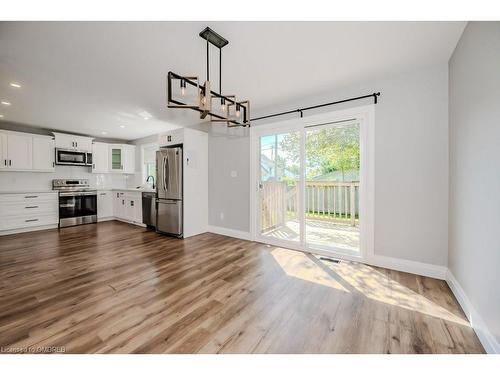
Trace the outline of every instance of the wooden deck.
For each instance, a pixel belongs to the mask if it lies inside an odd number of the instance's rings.
[[[83,226],[0,237],[0,345],[3,351],[27,348],[61,347],[69,353],[483,353],[483,348],[444,281],[348,262],[336,264],[302,253],[208,233],[184,240],[165,237],[138,227],[115,221]]]

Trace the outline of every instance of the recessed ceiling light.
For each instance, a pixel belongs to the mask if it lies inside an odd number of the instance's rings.
[[[5,101],[1,101],[1,104],[8,106],[12,105],[11,104],[10,102]]]
[[[104,131],[100,134],[105,135],[108,133],[105,131]]]
[[[120,125],[120,128],[123,128],[121,129],[125,128],[125,125]]]
[[[3,118],[5,116],[2,114],[0,114],[0,118]]]
[[[21,88],[21,85],[17,83],[13,82],[12,83],[11,81],[10,86],[16,88]]]

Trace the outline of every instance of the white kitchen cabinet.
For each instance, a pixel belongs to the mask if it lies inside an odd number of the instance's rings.
[[[113,208],[113,191],[98,191],[97,196],[97,215],[98,219],[110,218],[114,215]]]
[[[0,170],[8,168],[7,143],[7,134],[5,133],[0,133]]]
[[[142,223],[142,192],[127,192],[125,195],[126,198],[125,201],[126,206],[125,211],[125,215],[124,219],[128,221],[138,223]]]
[[[125,192],[113,191],[113,215],[117,218],[122,219],[125,217],[126,213],[125,196]]]
[[[94,142],[92,146],[92,161],[93,159],[92,172],[95,173],[106,173],[110,170],[108,169],[109,155],[109,145],[106,143]]]
[[[113,210],[113,214],[116,218],[124,221],[142,224],[142,192],[129,191],[123,190],[125,191],[113,191],[112,194]],[[98,212],[99,214],[99,207]]]
[[[89,137],[78,136],[69,134],[59,133],[54,132],[56,149],[57,148],[72,150],[76,150],[90,152],[92,151],[92,142],[93,138]]]
[[[55,143],[53,138],[49,136],[32,136],[33,148],[33,170],[42,171],[53,172],[55,168]]]
[[[53,137],[49,136],[31,134],[19,132],[5,131],[0,131],[0,170],[48,172],[54,171],[55,146]]]
[[[131,174],[135,173],[135,147],[137,147],[133,145],[121,144],[109,144],[109,156],[108,154],[109,161],[108,168],[110,172]]]
[[[131,174],[135,173],[135,147],[137,146],[131,145],[123,145],[123,150],[124,160],[123,167],[124,165],[123,171],[124,173]]]
[[[6,151],[3,151],[4,159],[2,160],[3,168],[13,170],[31,170],[33,165],[32,154],[32,141],[33,137],[29,134],[16,132],[5,132],[5,137],[2,141],[3,146],[1,147]]]
[[[109,159],[109,163],[108,168],[110,172],[123,172],[123,145],[117,144],[110,144],[109,147],[109,156],[108,154]]]
[[[160,147],[165,147],[177,145],[185,143],[184,142],[184,129],[180,128],[182,129],[177,129],[166,132],[158,135],[158,142]]]
[[[0,235],[7,234],[14,232],[38,229],[35,227],[46,228],[47,226],[54,227],[58,225],[58,196],[57,192],[39,193],[22,193],[9,194],[3,193],[0,194]]]

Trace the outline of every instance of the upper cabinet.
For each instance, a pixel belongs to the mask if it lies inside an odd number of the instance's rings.
[[[0,153],[2,158],[1,163],[1,168],[4,170],[16,170],[20,171],[25,170],[31,170],[33,165],[33,138],[30,134],[4,131],[6,132],[1,132],[0,147]]]
[[[3,130],[0,130],[0,171],[20,171],[53,172],[55,168],[55,148],[61,148],[92,153],[92,173],[120,173],[131,174],[135,173],[135,145],[123,144],[111,144],[100,142],[92,142],[92,138],[76,136],[60,133],[54,133],[54,137],[50,136]]]
[[[176,145],[183,144],[184,140],[184,128],[179,128],[181,129],[177,129],[166,132],[158,135],[158,142],[160,147],[167,147]]]
[[[124,173],[131,174],[135,173],[135,146],[126,144],[109,144],[108,156],[109,160],[108,168],[110,173]]]
[[[55,144],[56,148],[59,148],[71,150],[75,150],[88,152],[92,152],[92,142],[93,138],[54,132],[55,140]]]
[[[124,173],[132,174],[135,173],[135,150],[136,146],[132,145],[125,144],[123,149],[124,153],[123,155],[124,157]]]
[[[94,142],[92,146],[92,160],[93,158],[92,171],[94,173],[105,173],[109,172],[108,164],[109,152],[109,148],[107,143]]]
[[[54,171],[55,163],[55,142],[53,138],[48,136],[32,136],[33,144],[33,170],[42,171],[47,171],[49,172]]]
[[[0,169],[4,169],[8,167],[8,163],[7,144],[7,134],[5,133],[0,132]]]

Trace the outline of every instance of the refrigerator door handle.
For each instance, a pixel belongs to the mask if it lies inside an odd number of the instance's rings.
[[[163,163],[162,170],[164,174],[163,177],[163,189],[164,191],[168,190],[166,188],[166,175],[165,177],[166,171],[166,157],[163,157]]]
[[[170,182],[170,173],[169,158],[167,153],[166,162],[166,179],[167,179],[165,183],[166,189],[168,190]]]

